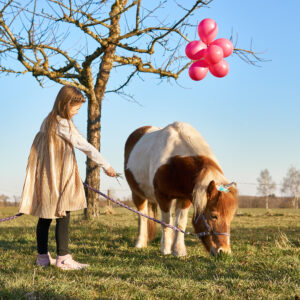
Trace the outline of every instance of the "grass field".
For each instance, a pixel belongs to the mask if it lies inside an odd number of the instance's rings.
[[[215,258],[208,256],[199,241],[190,235],[186,237],[188,256],[184,258],[164,256],[160,253],[160,229],[155,240],[145,249],[135,249],[134,244],[137,231],[137,215],[122,208],[116,208],[113,215],[101,215],[100,219],[91,221],[82,220],[81,215],[73,214],[70,231],[70,248],[74,257],[80,261],[89,263],[92,267],[83,271],[62,271],[52,266],[44,269],[35,266],[35,234],[36,218],[24,216],[12,221],[0,223],[0,299],[295,299],[295,295],[300,295],[300,210],[280,209],[267,211],[263,209],[240,209],[233,220],[231,233],[232,255]],[[0,218],[12,215],[16,212],[16,208],[0,208]],[[52,224],[50,236],[50,252],[55,254],[54,229]],[[190,220],[188,230],[192,230]]]

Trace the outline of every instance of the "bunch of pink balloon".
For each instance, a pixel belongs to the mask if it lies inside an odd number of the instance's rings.
[[[189,67],[189,74],[190,78],[196,81],[202,80],[207,74],[209,69],[210,73],[217,77],[223,77],[227,75],[229,71],[229,65],[224,59],[232,54],[233,50],[233,44],[228,39],[222,38],[214,40],[217,34],[218,30],[217,23],[213,20],[208,18],[203,20],[202,20],[198,26],[198,33],[201,40],[199,41],[192,41],[186,46],[185,50],[187,57],[196,61]]]

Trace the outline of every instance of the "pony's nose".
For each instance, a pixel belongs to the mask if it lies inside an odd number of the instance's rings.
[[[231,249],[229,248],[230,249],[222,248],[222,247],[217,250],[217,254],[231,254]]]

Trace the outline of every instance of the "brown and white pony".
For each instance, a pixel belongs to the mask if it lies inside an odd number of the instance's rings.
[[[158,204],[161,210],[162,221],[172,225],[171,205],[174,199],[176,201],[175,216],[175,225],[182,230],[186,229],[189,207],[194,204],[193,224],[195,231],[201,239],[206,249],[213,255],[222,252],[230,253],[230,224],[237,207],[237,190],[225,177],[217,160],[207,143],[196,129],[186,123],[176,122],[163,128],[148,126],[142,127],[136,130],[128,137],[125,147],[125,175],[132,192],[132,198],[138,210],[155,218]],[[162,225],[161,250],[163,254],[173,254],[177,256],[186,256],[186,248],[184,242],[184,234]],[[156,224],[139,215],[139,231],[135,247],[141,248],[146,247],[148,242],[155,237]]]

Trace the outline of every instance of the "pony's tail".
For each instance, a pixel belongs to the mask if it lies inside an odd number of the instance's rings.
[[[149,219],[147,220],[148,236],[148,242],[152,241],[155,237],[157,230],[157,226],[156,222],[153,221]],[[148,202],[148,212],[149,216],[153,218],[157,218],[157,205],[156,203],[152,203]]]

